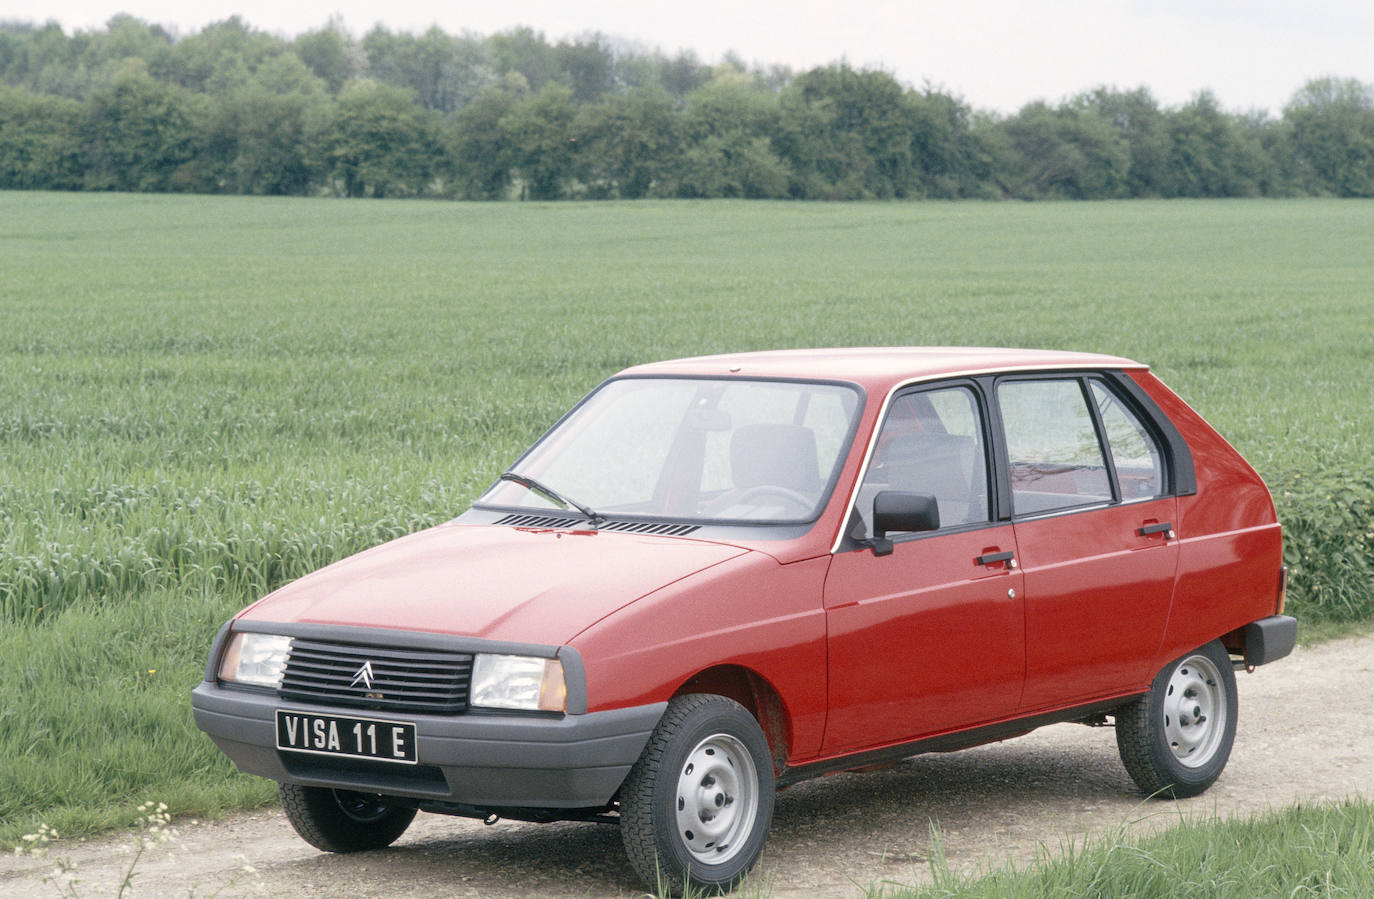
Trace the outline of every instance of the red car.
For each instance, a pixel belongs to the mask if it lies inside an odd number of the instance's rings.
[[[1052,722],[1114,723],[1125,769],[1145,793],[1188,797],[1209,787],[1229,759],[1238,714],[1234,670],[1266,664],[1291,652],[1297,623],[1285,615],[1280,529],[1267,488],[1236,451],[1143,365],[1111,356],[1011,349],[888,348],[780,351],[697,358],[633,367],[608,380],[568,413],[456,520],[353,556],[277,590],[223,627],[193,701],[196,721],[243,771],[277,780],[287,816],[307,842],[336,853],[384,847],[399,837],[418,810],[495,819],[617,822],[632,864],[648,883],[732,889],[756,861],[769,829],[776,790],[811,776],[1006,738]]]

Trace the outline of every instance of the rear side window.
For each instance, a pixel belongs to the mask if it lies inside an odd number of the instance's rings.
[[[1005,381],[998,386],[998,398],[1007,447],[1013,514],[1022,515],[1110,503],[1113,499],[1110,476],[1092,412],[1081,381],[1076,378]]]

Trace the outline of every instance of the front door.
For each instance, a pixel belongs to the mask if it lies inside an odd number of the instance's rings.
[[[896,396],[879,431],[854,507],[852,539],[871,538],[873,497],[886,489],[936,496],[941,527],[925,534],[893,534],[893,552],[882,556],[864,545],[837,552],[826,579],[825,598],[828,626],[829,711],[822,751],[828,754],[875,748],[1010,716],[1018,706],[1025,668],[1022,575],[1015,565],[1015,538],[1011,524],[991,522],[985,414],[980,394],[970,383],[917,390]]]

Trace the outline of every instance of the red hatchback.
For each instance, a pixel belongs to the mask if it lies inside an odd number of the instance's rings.
[[[1114,722],[1124,767],[1145,793],[1188,797],[1209,787],[1229,759],[1238,714],[1234,669],[1265,664],[1292,651],[1296,622],[1285,615],[1280,529],[1267,488],[1243,458],[1143,365],[1111,356],[1009,349],[888,348],[781,351],[698,358],[633,367],[608,380],[568,413],[456,520],[353,556],[277,590],[223,627],[193,701],[196,721],[242,770],[277,780],[288,817],[304,839],[329,852],[379,848],[396,840],[419,810],[485,818],[617,822],[630,860],[647,882],[728,890],[750,870],[766,839],[777,789],[814,775],[1001,739],[1056,721]]]

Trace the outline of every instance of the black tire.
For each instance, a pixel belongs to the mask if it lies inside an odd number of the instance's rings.
[[[1169,664],[1155,677],[1149,692],[1116,711],[1116,736],[1121,758],[1133,781],[1147,794],[1170,798],[1185,798],[1200,794],[1218,779],[1228,760],[1234,740],[1238,712],[1236,682],[1232,664],[1224,647],[1216,640]]]
[[[691,693],[672,700],[620,791],[620,824],[623,844],[633,868],[653,891],[680,894],[689,889],[721,894],[736,887],[757,861],[770,828],[774,804],[775,780],[768,744],[756,720],[743,706],[725,697]]]
[[[346,853],[379,849],[390,845],[404,833],[416,815],[416,807],[397,800],[376,794],[279,783],[279,794],[286,816],[298,834],[307,842],[325,852]]]

